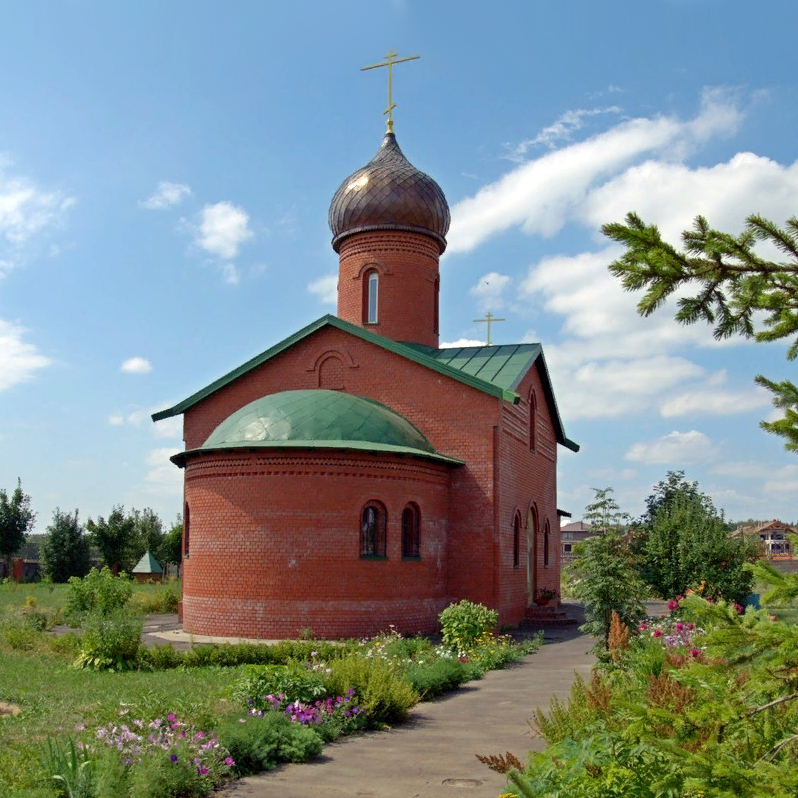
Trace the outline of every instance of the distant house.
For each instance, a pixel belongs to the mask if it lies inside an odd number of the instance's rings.
[[[757,538],[764,557],[774,560],[791,559],[793,555],[792,548],[787,536],[791,533],[795,534],[797,530],[777,520],[773,520],[759,525],[741,526],[731,533],[731,537],[739,537],[743,536]]]
[[[575,558],[573,547],[575,543],[578,543],[596,534],[590,525],[586,524],[582,521],[577,521],[561,527],[561,563],[566,564],[572,562]]]

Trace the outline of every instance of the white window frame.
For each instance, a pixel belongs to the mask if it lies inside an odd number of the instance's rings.
[[[378,324],[378,305],[379,283],[379,274],[375,271],[368,274],[367,299],[367,318],[366,320],[368,324]]]

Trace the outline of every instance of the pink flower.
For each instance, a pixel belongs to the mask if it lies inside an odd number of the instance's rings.
[[[224,761],[225,765],[229,766],[233,766],[235,764],[233,759],[231,758],[233,757],[227,756]]]
[[[698,649],[694,648],[691,648],[689,652],[690,656],[694,658],[698,657],[700,653]]]
[[[200,739],[204,738],[205,734],[203,731],[200,731],[196,733],[195,737],[196,739]]]
[[[653,638],[658,638],[662,636],[662,632],[659,628],[655,628],[652,633]]]
[[[671,599],[668,603],[668,609],[671,611],[675,610],[678,606],[678,601],[672,600]]]
[[[684,627],[682,623],[681,622],[677,622],[675,626],[676,631],[682,631]]]
[[[646,623],[642,622],[639,625],[639,629],[640,631],[644,631],[648,629],[648,625]]]
[[[694,624],[691,622],[687,624],[687,629],[691,631],[694,629]]]
[[[777,616],[773,615],[769,615],[768,617],[770,621],[775,621],[777,620]]]
[[[167,717],[167,719],[170,723],[174,721],[175,719],[175,717],[174,713],[170,713]]]
[[[81,723],[77,724],[76,723],[75,730],[78,731],[82,731],[85,729],[85,725]]]

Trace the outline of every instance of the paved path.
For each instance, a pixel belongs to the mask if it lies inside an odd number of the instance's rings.
[[[535,707],[548,708],[551,696],[567,697],[575,671],[587,677],[594,659],[586,653],[592,641],[576,634],[572,629],[546,632],[550,642],[519,664],[489,674],[436,701],[420,703],[412,712],[410,721],[389,731],[360,734],[326,746],[320,756],[308,764],[282,766],[272,772],[238,780],[220,794],[225,798],[351,798],[362,795],[377,798],[440,798],[447,795],[480,798],[496,798],[503,790],[507,777],[490,770],[475,758],[475,754],[515,753],[523,762],[528,749],[543,750],[543,740],[531,736],[527,720]]]

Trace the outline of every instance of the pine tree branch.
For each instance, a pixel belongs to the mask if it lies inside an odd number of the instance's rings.
[[[793,693],[775,700],[756,708],[741,716],[722,723],[718,728],[718,742],[722,742],[723,730],[729,725],[752,717],[761,712],[781,704],[798,698],[798,693]]]
[[[757,764],[766,759],[773,757],[782,749],[792,742],[798,740],[798,733],[782,740],[757,760]]]

